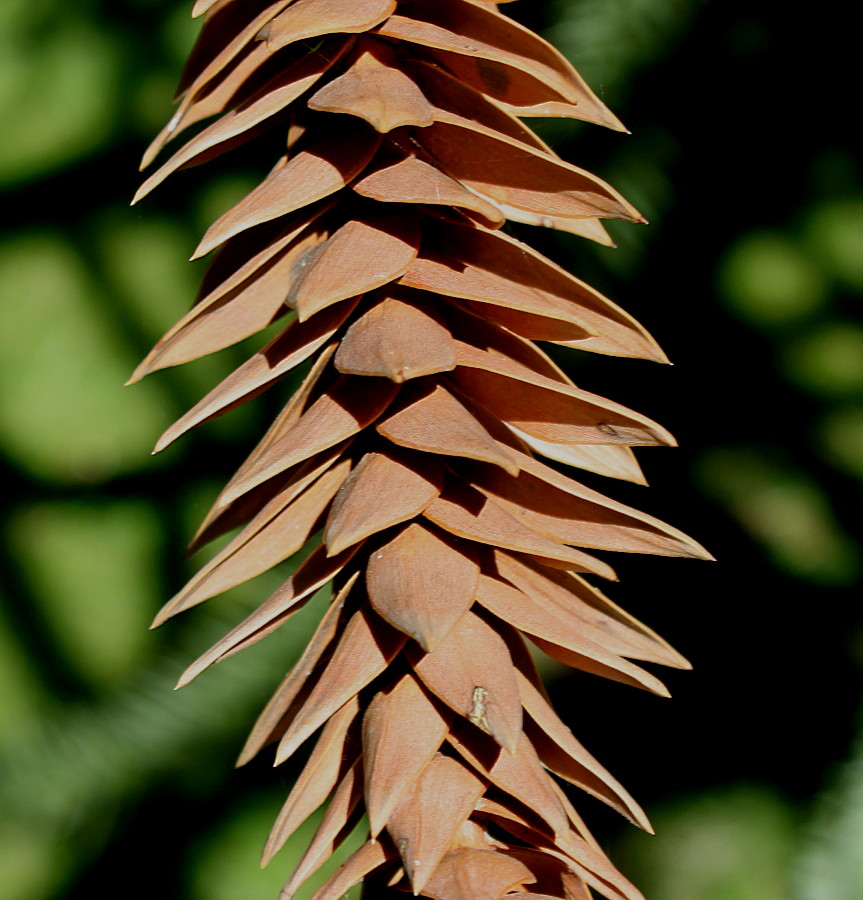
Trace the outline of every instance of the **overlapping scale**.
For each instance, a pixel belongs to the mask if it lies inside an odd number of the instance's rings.
[[[559,52],[488,0],[199,0],[191,14],[203,17],[202,31],[181,79],[178,111],[144,155],[149,166],[180,133],[189,134],[144,183],[137,200],[171,177],[275,131],[284,149],[261,184],[220,217],[203,236],[195,257],[215,252],[197,302],[142,362],[132,380],[237,343],[284,319],[284,328],[165,432],[156,449],[267,391],[298,366],[307,366],[301,385],[217,499],[193,541],[193,549],[235,528],[240,531],[162,608],[157,623],[278,564],[313,540],[313,548],[285,584],[189,667],[180,684],[278,629],[323,588],[333,597],[311,641],[261,714],[239,758],[243,764],[273,743],[278,764],[317,734],[316,742],[263,850],[267,862],[315,809],[327,804],[315,836],[281,894],[290,900],[368,812],[368,840],[316,891],[315,900],[336,900],[362,880],[365,899],[415,895],[441,900],[589,900],[638,900],[640,895],[602,853],[553,774],[604,802],[644,829],[651,827],[636,801],[584,748],[550,707],[525,642],[571,666],[664,695],[666,689],[640,662],[687,668],[686,659],[589,583],[591,574],[614,580],[614,569],[593,550],[708,558],[706,551],[678,530],[583,485],[553,463],[643,483],[631,447],[675,443],[668,431],[638,413],[577,386],[534,342],[545,341],[596,353],[667,362],[650,333],[614,303],[501,228],[508,221],[555,228],[610,244],[602,218],[643,219],[612,186],[560,158],[520,120],[532,116],[568,116],[624,130]]]

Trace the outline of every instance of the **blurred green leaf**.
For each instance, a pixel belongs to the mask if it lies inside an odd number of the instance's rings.
[[[70,864],[70,850],[50,835],[15,826],[15,823],[0,822],[0,871],[2,875],[2,900],[40,900],[51,896],[54,890],[62,883]]]
[[[795,577],[825,585],[842,585],[852,583],[860,572],[859,556],[855,542],[845,534],[832,512],[828,498],[815,481],[804,473],[754,450],[742,448],[709,450],[702,458],[696,474],[704,492],[718,500],[750,535],[762,545],[776,566]]]
[[[0,185],[16,182],[71,165],[79,157],[105,144],[116,124],[117,82],[120,64],[119,48],[107,33],[79,20],[57,23],[50,17],[33,33],[23,27],[0,29],[0,121],[15,124],[13,129],[6,128],[0,147]]]
[[[42,705],[46,699],[39,688],[39,682],[28,659],[16,642],[16,636],[4,621],[0,618],[0,745],[12,735],[27,734],[36,723],[41,712]]]
[[[44,605],[58,639],[95,687],[109,686],[128,679],[144,659],[150,642],[147,627],[158,602],[154,567],[159,541],[159,524],[152,509],[144,502],[100,505],[96,507],[66,503],[43,504],[23,510],[12,520],[11,542],[26,571],[38,601]]]
[[[810,213],[806,227],[807,243],[813,254],[830,274],[846,286],[863,293],[863,197],[846,197],[820,203]]]
[[[863,405],[835,409],[825,415],[819,427],[819,441],[829,461],[834,465],[863,481]]]
[[[795,338],[783,349],[784,367],[790,378],[803,389],[829,397],[834,396],[863,395],[863,326],[848,322],[829,322]]]
[[[658,835],[654,837],[632,832],[623,843],[622,853],[631,859],[630,873],[646,896],[664,900],[788,900],[790,893],[790,874],[795,853],[797,816],[783,797],[763,785],[740,785],[682,799],[650,813]]]
[[[828,286],[819,269],[795,242],[782,234],[770,232],[751,232],[738,239],[728,252],[719,273],[721,293],[732,310],[746,321],[759,327],[772,328],[805,321],[825,306],[828,299]]]
[[[133,367],[133,360],[111,323],[105,320],[96,301],[98,294],[83,262],[60,233],[31,232],[0,242],[0,295],[7,299],[0,307],[0,442],[20,465],[40,477],[70,482],[96,481],[125,470],[141,468],[148,460],[147,450],[170,420],[167,405],[159,387],[151,382],[129,389],[122,387]]]

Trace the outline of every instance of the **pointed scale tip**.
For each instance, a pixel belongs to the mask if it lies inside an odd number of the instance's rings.
[[[610,108],[596,98],[595,112],[598,113],[597,123],[612,130],[620,133],[631,134],[629,130],[615,114],[610,109]],[[578,103],[573,104],[578,106]]]
[[[633,825],[649,835],[655,836],[655,830],[652,824],[643,809],[633,800],[632,805],[628,807],[628,813],[624,813],[624,818]]]
[[[610,113],[606,116],[606,120],[603,124],[610,129],[618,133],[627,134],[633,134],[618,118],[609,112]]]
[[[155,455],[163,451],[174,443],[177,438],[181,436],[174,433],[174,426],[172,426],[163,433],[157,441],[151,455]]]
[[[196,666],[192,665],[182,674],[175,685],[174,690],[178,690],[186,686],[193,681],[199,672],[192,669]]]
[[[218,246],[218,243],[213,243],[208,237],[209,231],[203,238],[190,257],[188,261],[192,262],[205,256]]]
[[[177,117],[177,111],[174,115],[162,133],[152,142],[143,155],[139,167],[139,171],[142,171],[150,166],[157,156],[163,145],[170,137],[173,133],[175,129],[170,127]],[[165,141],[161,142],[159,138],[165,135]]]
[[[671,362],[664,350],[652,337],[648,336],[649,342],[647,349],[649,355],[642,357],[652,362],[658,363],[662,365],[671,365]]]
[[[123,386],[129,386],[138,383],[152,371],[150,358],[152,355],[152,351],[145,359],[140,362]]]
[[[259,862],[260,868],[263,869],[267,867],[277,852],[277,848],[271,846],[271,842],[268,840],[263,849],[261,855]]]
[[[149,627],[151,631],[161,626],[161,625],[175,614],[169,609],[169,604],[164,605],[156,615]]]
[[[199,673],[196,669],[196,664],[194,663],[186,669],[180,676],[173,689],[176,691],[188,685]]]

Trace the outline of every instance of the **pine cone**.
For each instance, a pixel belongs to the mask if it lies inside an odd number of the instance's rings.
[[[630,794],[587,752],[552,711],[524,639],[560,662],[662,695],[666,688],[632,659],[683,668],[687,662],[656,635],[619,609],[582,576],[616,577],[589,549],[705,558],[707,552],[679,531],[567,478],[540,456],[616,478],[642,480],[631,446],[674,444],[661,426],[618,404],[578,388],[534,342],[543,341],[609,355],[665,360],[651,336],[615,304],[501,229],[507,220],[556,228],[607,243],[602,217],[641,221],[639,213],[606,183],[562,160],[517,117],[568,116],[622,129],[558,51],[483,0],[197,0],[193,14],[206,19],[182,79],[179,109],[144,157],[146,165],[183,129],[218,114],[145,182],[139,198],[180,168],[199,165],[273,128],[286,135],[287,150],[263,182],[207,230],[195,257],[217,250],[196,305],[155,347],[132,378],[199,357],[248,338],[284,315],[286,328],[166,431],[159,450],[196,425],[258,396],[303,362],[314,360],[301,386],[215,502],[192,546],[242,525],[240,532],[159,612],[157,623],[281,563],[321,531],[320,542],[283,586],[187,670],[181,684],[287,623],[319,589],[331,582],[334,598],[305,652],[262,713],[240,758],[244,763],[273,741],[279,763],[320,730],[315,749],[280,813],[263,854],[267,861],[318,806],[331,798],[317,833],[281,896],[288,900],[366,813],[369,839],[314,896],[334,900],[364,879],[364,898],[416,893],[437,900],[498,900],[502,898],[637,898],[641,894],[612,867],[549,771],[598,798],[644,829],[650,825]]]

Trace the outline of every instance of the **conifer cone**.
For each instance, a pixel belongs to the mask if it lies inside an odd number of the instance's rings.
[[[181,81],[179,109],[144,156],[148,166],[180,132],[212,118],[146,180],[140,198],[177,170],[197,165],[276,128],[286,149],[260,185],[211,225],[194,256],[216,252],[195,307],[160,340],[132,378],[225,348],[283,318],[283,331],[213,390],[161,437],[159,450],[190,429],[258,396],[304,362],[310,366],[301,386],[217,499],[192,547],[239,527],[237,535],[159,612],[158,623],[276,565],[321,535],[288,582],[185,671],[181,684],[285,624],[319,589],[331,583],[333,600],[310,643],[253,726],[240,763],[275,742],[277,765],[317,734],[314,750],[278,817],[263,854],[266,862],[316,808],[329,801],[314,839],[281,893],[286,900],[325,862],[365,813],[369,839],[314,896],[334,900],[363,880],[366,899],[415,894],[437,900],[534,898],[634,900],[641,895],[607,860],[552,774],[598,798],[644,829],[651,826],[632,797],[581,745],[551,709],[526,643],[571,666],[664,696],[663,683],[633,660],[684,668],[687,662],[658,636],[614,605],[585,576],[615,579],[612,567],[590,551],[607,550],[705,558],[706,552],[682,532],[582,485],[542,459],[630,481],[643,480],[631,447],[675,443],[661,426],[624,406],[578,388],[534,342],[543,341],[597,353],[666,361],[651,335],[608,299],[501,229],[507,221],[557,228],[608,244],[601,218],[643,219],[610,185],[563,160],[519,120],[531,116],[568,116],[623,130],[560,53],[485,0],[197,0],[193,12],[204,24]]]

